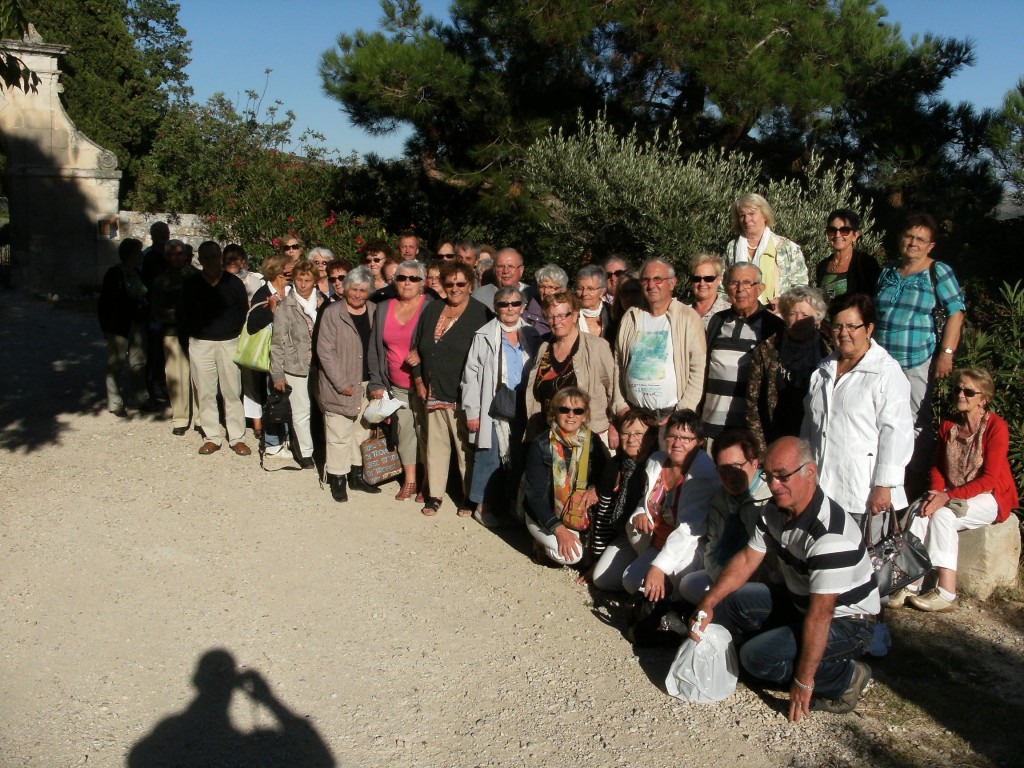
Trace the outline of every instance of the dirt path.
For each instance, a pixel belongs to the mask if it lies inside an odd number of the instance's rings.
[[[741,688],[720,706],[684,707],[659,689],[672,654],[656,651],[636,653],[621,635],[622,609],[595,599],[567,573],[538,567],[526,557],[526,533],[496,534],[456,517],[450,503],[431,521],[387,493],[336,505],[311,472],[261,473],[255,456],[243,460],[227,451],[200,458],[198,436],[172,437],[169,423],[143,418],[123,423],[104,411],[102,393],[103,345],[91,313],[0,295],[0,339],[8,365],[0,405],[0,617],[0,766],[124,766],[134,746],[140,766],[150,746],[176,765],[222,764],[209,756],[228,745],[239,764],[408,766],[743,766],[875,764],[912,707],[927,737],[916,749],[924,766],[943,754],[970,765],[999,765],[1019,737],[987,742],[919,698],[893,714],[901,699],[883,681],[872,685],[863,713],[845,717],[817,715],[808,726],[786,724],[778,694]],[[946,619],[952,634],[985,616],[1001,675],[1019,674],[1022,643],[1020,627],[974,607]],[[270,687],[259,706],[231,677],[201,674],[202,699],[192,681],[198,664],[231,654],[240,672],[257,673]]]

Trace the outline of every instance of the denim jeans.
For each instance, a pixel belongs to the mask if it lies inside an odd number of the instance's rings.
[[[761,583],[748,583],[736,591],[720,606],[742,639],[749,638],[740,647],[739,656],[743,668],[754,677],[780,684],[788,683],[792,678],[802,636],[803,616],[797,611],[784,587],[773,588]],[[828,699],[838,698],[850,684],[854,668],[854,660],[862,655],[871,641],[873,628],[869,622],[833,617],[825,650],[814,679],[815,696]]]

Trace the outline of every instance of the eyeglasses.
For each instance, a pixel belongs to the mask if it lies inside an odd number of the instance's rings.
[[[742,470],[743,467],[750,463],[750,460],[746,460],[742,462],[727,463],[717,464],[717,472],[722,473],[728,471],[737,471]]]
[[[651,277],[642,277],[639,282],[643,285],[647,285],[651,284],[660,286],[667,280],[671,278],[661,276],[655,276]]]
[[[495,265],[494,268],[497,271],[509,271],[522,270],[524,265],[513,265],[505,264],[503,265]]]
[[[866,323],[861,323],[859,324],[833,324],[831,329],[833,334],[837,335],[845,330],[847,332],[852,335],[857,330],[864,327]]]
[[[912,235],[908,233],[902,235],[902,240],[920,245],[930,244],[932,241],[927,239],[923,237]]]
[[[854,231],[852,227],[848,226],[837,227],[829,226],[825,230],[827,236],[834,236],[838,234],[844,237],[850,236]]]
[[[557,409],[559,414],[566,415],[571,414],[579,416],[583,416],[586,412],[586,408],[576,407],[572,408],[565,406],[559,406]]]
[[[647,435],[647,431],[640,431],[636,432],[620,432],[620,438],[623,440],[638,440],[642,439]]]
[[[751,280],[735,280],[727,283],[727,287],[734,290],[743,289],[749,289],[761,283]]]
[[[763,480],[770,483],[773,480],[782,483],[787,483],[794,475],[805,467],[809,462],[805,462],[791,472],[771,472],[765,469],[761,470],[760,474]]]
[[[417,275],[410,275],[400,274],[395,276],[394,280],[397,282],[407,282],[418,283],[423,281],[423,278]]]
[[[566,320],[572,316],[576,312],[568,312],[570,313],[556,314],[551,314],[547,316],[549,324],[552,324],[556,322],[561,322]]]
[[[622,276],[627,271],[624,269],[620,269],[618,270],[610,271],[606,272],[606,279],[612,279],[617,278]]]
[[[367,259],[368,264],[369,263],[380,263],[384,261],[384,257],[380,257],[374,258],[372,257]]]
[[[454,281],[452,282],[445,282],[443,286],[447,289],[457,288],[460,289],[464,288],[468,285],[468,281]]]
[[[951,391],[954,396],[958,395],[959,393],[963,393],[967,399],[972,398],[977,395],[982,394],[980,391],[972,389],[958,385],[953,387]]]
[[[296,242],[291,244],[287,244],[284,246],[284,250],[301,250],[302,246]]]
[[[705,276],[692,275],[691,280],[694,284],[703,283],[713,283],[717,279],[717,275],[703,275]]]
[[[602,288],[599,286],[577,286],[577,291],[581,293],[594,293],[602,291]]]
[[[697,442],[700,438],[690,435],[667,435],[665,438],[666,443],[673,442],[680,442],[686,444]]]
[[[503,309],[513,307],[517,308],[523,306],[523,301],[519,300],[520,301],[512,301],[496,302],[495,307],[499,309]]]
[[[339,282],[344,281],[346,275],[342,274],[343,275],[337,275],[329,278],[329,281],[334,282]]]

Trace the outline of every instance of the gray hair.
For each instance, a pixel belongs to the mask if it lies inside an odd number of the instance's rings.
[[[631,269],[631,265],[628,259],[623,256],[617,255],[613,255],[604,260],[603,266],[606,270],[612,263],[617,262],[622,263],[624,268],[627,272]]]
[[[349,271],[346,275],[343,281],[343,290],[354,286],[367,285],[372,287],[373,283],[373,275],[365,265],[360,265]]]
[[[690,262],[690,266],[691,272],[695,272],[698,267],[704,264],[709,263],[713,266],[717,277],[722,277],[725,269],[723,260],[721,255],[703,252],[698,253],[691,257]]]
[[[597,278],[602,290],[606,288],[607,284],[607,279],[604,267],[592,264],[581,267],[578,271],[576,277],[577,286],[581,279],[590,279]]]
[[[424,281],[426,277],[426,269],[424,264],[417,260],[406,260],[397,265],[396,275],[403,270],[415,270],[417,273]]]
[[[667,267],[669,272],[669,277],[672,278],[676,277],[676,272],[673,263],[664,257],[653,257],[644,261],[641,267],[641,275],[648,265],[655,264],[661,264]]]
[[[732,281],[734,273],[738,270],[742,269],[753,270],[756,274],[756,282],[759,283],[763,282],[763,274],[759,267],[751,262],[736,262],[729,267],[727,271],[725,280],[726,284]]]
[[[566,288],[569,280],[567,273],[560,267],[554,264],[546,264],[535,271],[535,280],[538,284],[544,281],[551,281],[556,283],[562,288]]]
[[[509,298],[514,296],[519,298],[519,301],[523,299],[522,293],[518,287],[505,287],[497,289],[493,300],[495,310],[499,301],[507,301]]]
[[[470,240],[464,240],[454,244],[456,254],[460,251],[472,251],[475,257],[479,257],[480,251],[478,247]]]
[[[739,220],[740,210],[748,208],[754,208],[760,211],[765,219],[767,227],[772,228],[775,224],[775,215],[771,206],[763,196],[755,193],[750,193],[739,196],[734,202],[731,211],[732,228],[735,233],[739,233],[741,230]]]
[[[824,318],[827,311],[827,305],[821,291],[816,288],[808,286],[796,286],[783,293],[778,300],[780,312],[784,317],[796,303],[805,302],[810,305],[816,315],[818,325]]]
[[[323,247],[316,247],[309,250],[306,255],[307,260],[312,261],[315,257],[319,256],[325,259],[329,262],[335,259],[333,252],[329,248]]]

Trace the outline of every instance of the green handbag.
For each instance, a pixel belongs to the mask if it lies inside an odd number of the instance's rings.
[[[261,302],[250,309],[242,328],[233,362],[242,367],[266,373],[270,371],[270,353],[273,325],[269,324],[257,332],[252,334],[248,333],[248,315],[258,307],[265,306],[267,302]]]

